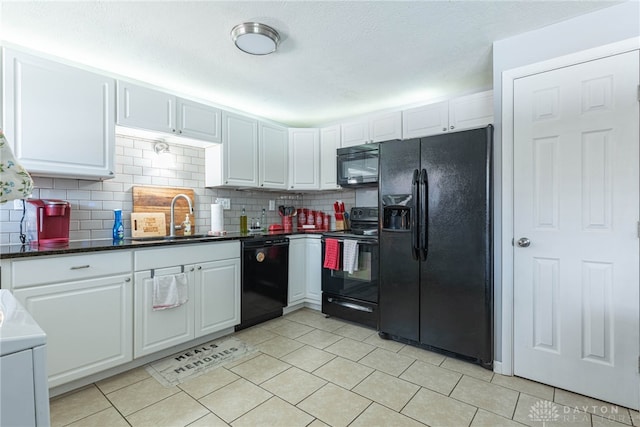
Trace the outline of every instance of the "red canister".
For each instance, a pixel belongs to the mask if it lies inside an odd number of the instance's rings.
[[[323,230],[324,230],[328,231],[330,228],[330,223],[331,217],[329,214],[325,214],[323,220]]]
[[[324,219],[323,221],[324,214],[322,211],[318,211],[316,212],[315,221],[316,229],[322,230],[323,229],[323,225]]]
[[[315,223],[315,219],[316,211],[311,210],[311,211],[308,212],[307,219],[307,225],[314,225]]]
[[[305,223],[302,220],[302,212],[303,212],[302,208],[298,208],[297,211],[296,218],[297,222],[297,226],[300,230],[302,225],[303,224]]]
[[[298,223],[300,230],[302,227],[302,225],[305,225],[307,220],[308,209],[305,208],[304,207],[298,215]]]

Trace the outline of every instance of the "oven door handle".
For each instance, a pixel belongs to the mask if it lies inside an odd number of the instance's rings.
[[[360,245],[378,245],[378,241],[366,240],[362,239],[362,240],[355,238],[357,239],[352,239],[355,240]],[[344,240],[338,240],[339,243],[344,243]],[[323,237],[322,242],[326,242],[325,237],[324,239]]]
[[[365,312],[372,313],[373,309],[372,308],[363,306],[353,303],[342,301],[329,297],[327,300],[330,303],[345,307],[346,308],[352,309]]]

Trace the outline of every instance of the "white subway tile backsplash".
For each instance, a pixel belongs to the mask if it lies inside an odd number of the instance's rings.
[[[143,168],[139,166],[130,166],[127,165],[123,166],[123,173],[126,174],[135,175],[139,175],[143,174]]]
[[[120,165],[120,166],[131,165],[140,165],[135,161],[141,160],[143,160],[142,159],[130,157],[123,155],[117,155],[115,158],[116,163]]]
[[[107,200],[113,200],[113,192],[105,191],[92,191],[91,194],[91,200],[98,200],[102,201]]]
[[[124,150],[124,156],[136,158],[137,157],[142,157],[143,153],[143,150],[129,147],[125,147]]]
[[[91,193],[90,191],[82,190],[68,190],[67,193],[66,198],[67,200],[71,199],[78,200],[90,200],[91,198]]]
[[[65,199],[66,197],[66,191],[64,190],[46,189],[42,188],[40,192],[40,197],[44,199]]]
[[[356,202],[356,193],[352,190],[316,192],[302,194],[283,192],[255,191],[239,191],[231,189],[213,189],[204,187],[205,166],[204,149],[170,144],[170,155],[160,157],[153,151],[154,141],[137,138],[116,136],[115,178],[111,180],[97,181],[34,177],[35,187],[32,198],[57,198],[70,201],[72,206],[70,232],[70,240],[111,239],[114,209],[122,209],[126,236],[130,236],[130,214],[132,210],[132,186],[154,185],[190,188],[195,192],[196,226],[195,233],[206,233],[211,226],[210,205],[217,197],[231,198],[231,210],[224,210],[225,228],[229,231],[238,231],[240,211],[245,205],[248,217],[260,217],[261,209],[266,208],[267,224],[280,223],[281,219],[276,211],[268,211],[268,200],[276,200],[276,206],[283,205],[309,208],[333,214],[333,201],[343,199],[348,210]],[[12,202],[0,206],[0,244],[19,244],[19,226],[22,210],[13,210]]]
[[[62,179],[55,179],[54,184],[54,188],[57,189],[78,189],[78,180],[70,179],[64,179],[60,178]]]
[[[150,176],[133,175],[133,183],[136,185],[151,185],[152,183],[152,177]]]
[[[102,229],[103,227],[102,221],[98,220],[85,220],[87,221],[82,221],[80,224],[80,229],[83,230],[87,230]]]

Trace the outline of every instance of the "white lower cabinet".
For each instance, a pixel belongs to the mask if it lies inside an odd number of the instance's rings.
[[[195,338],[232,327],[240,323],[240,258],[202,263],[194,266],[195,272]]]
[[[160,310],[153,310],[153,285],[154,281],[150,270],[135,273],[135,286],[134,357],[136,358],[162,350],[194,339],[194,302],[192,297],[184,304],[178,307]],[[181,267],[154,269],[153,274],[160,277],[182,273]],[[193,273],[187,273],[188,281],[188,296],[194,295]]]
[[[213,333],[232,327],[240,323],[240,242],[229,242],[197,244],[139,250],[134,252],[135,278],[134,359]],[[187,278],[187,302],[177,307],[153,311],[153,295],[154,283],[152,276],[181,275],[183,271]]]
[[[321,304],[321,241],[319,235],[295,235],[289,237],[290,241],[289,254],[289,286],[288,305],[291,306],[301,303],[305,303],[314,306]]]
[[[306,239],[302,236],[290,236],[289,252],[288,285],[288,305],[291,306],[304,301],[306,294]]]
[[[306,274],[307,278],[306,287],[306,299],[308,303],[321,305],[321,272],[322,267],[321,240],[320,236],[312,236],[306,238]]]
[[[128,250],[117,253],[53,257],[12,262],[12,284],[21,284],[13,287],[13,294],[34,318],[47,335],[47,366],[49,386],[53,387],[132,361],[133,317],[131,267],[131,254]],[[101,265],[111,264],[114,273],[106,276],[92,277],[103,274]],[[48,279],[38,281],[39,273],[24,277],[29,272],[48,272]],[[53,264],[56,268],[48,269]]]
[[[2,274],[3,286],[9,289],[47,334],[47,367],[49,387],[55,387],[130,362],[136,358],[230,328],[240,323],[240,241],[199,243],[133,250],[121,250],[87,254],[52,256],[2,261]],[[179,274],[186,273],[188,301],[178,307],[153,311],[153,277]]]

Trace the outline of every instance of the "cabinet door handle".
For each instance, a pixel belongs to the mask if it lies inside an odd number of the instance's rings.
[[[126,279],[125,277],[125,282],[127,283],[131,281],[131,278],[127,277]]]
[[[69,269],[73,270],[78,270],[83,269],[90,268],[90,265],[83,265],[79,266],[74,266]]]
[[[179,130],[178,133],[181,134],[182,134],[182,130]]]
[[[198,270],[202,270],[202,266],[198,266],[197,270],[198,268]]]
[[[441,129],[443,130],[441,131],[445,131],[448,129],[445,127]]]
[[[454,126],[450,126],[450,129],[454,130],[452,129],[456,128]]]
[[[192,268],[191,266],[190,271],[193,272],[194,270],[193,266]]]

